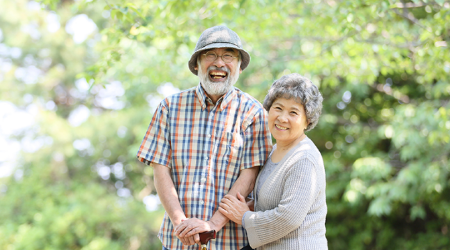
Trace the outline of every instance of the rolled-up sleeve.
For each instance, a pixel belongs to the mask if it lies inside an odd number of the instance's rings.
[[[267,114],[264,110],[260,110],[253,118],[244,124],[244,126],[248,124],[244,131],[245,139],[245,144],[243,150],[243,157],[240,169],[241,170],[258,166],[263,166],[272,149],[272,141],[270,132],[268,128]]]
[[[169,160],[171,156],[170,137],[168,120],[168,109],[166,99],[160,103],[160,104],[154,114],[146,133],[140,146],[139,150],[137,154],[137,158],[142,162],[148,165],[152,162],[163,165],[169,167]]]

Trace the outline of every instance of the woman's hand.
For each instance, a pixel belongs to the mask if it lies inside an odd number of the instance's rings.
[[[239,193],[237,193],[237,198],[231,195],[225,195],[220,204],[219,205],[219,212],[220,212],[231,220],[238,224],[242,224],[242,219],[245,212],[250,211],[250,210],[246,202],[244,197]]]

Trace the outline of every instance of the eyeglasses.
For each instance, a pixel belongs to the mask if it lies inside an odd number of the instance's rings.
[[[231,55],[233,54],[227,53],[226,53],[221,56],[219,56],[214,52],[208,52],[204,54],[201,55],[204,55],[206,60],[210,62],[216,61],[215,60],[219,57],[221,57],[224,62],[226,63],[230,63],[232,62],[234,58],[239,58],[236,56]]]

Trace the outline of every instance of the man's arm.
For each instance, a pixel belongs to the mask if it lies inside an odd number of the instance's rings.
[[[240,175],[228,193],[230,195],[237,197],[238,192],[245,197],[246,197],[250,194],[254,187],[257,176],[259,172],[260,167],[252,167],[254,168],[245,169],[240,171]],[[213,229],[217,231],[221,230],[224,225],[230,220],[217,210],[214,214],[210,220],[213,225],[216,225]]]
[[[174,226],[175,229],[186,217],[182,209],[178,199],[178,195],[174,186],[173,181],[171,177],[171,169],[161,164],[150,163],[154,170],[154,183],[155,187],[160,199],[163,206]],[[186,245],[192,245],[199,240],[198,234],[193,234],[187,237],[177,237]]]
[[[230,220],[217,210],[211,218],[210,221],[206,222],[202,220],[194,218],[183,221],[175,230],[175,234],[179,237],[188,237],[205,231],[214,230],[217,232],[221,230],[225,224]],[[245,197],[253,190],[257,176],[259,171],[259,167],[254,167],[247,169],[241,170],[238,178],[229,191],[228,194],[236,197],[238,192]]]

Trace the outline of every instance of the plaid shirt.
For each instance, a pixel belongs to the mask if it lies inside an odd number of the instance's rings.
[[[219,202],[228,192],[237,179],[241,170],[263,165],[271,150],[271,138],[267,123],[267,114],[260,103],[252,97],[236,88],[231,90],[218,100],[215,106],[200,85],[166,98],[161,102],[154,115],[138,152],[137,156],[140,161],[148,164],[152,162],[170,167],[172,178],[182,208],[187,218],[197,218],[208,221],[218,209]],[[245,228],[230,221],[218,232],[215,240],[209,242],[210,250],[240,249],[248,244]],[[167,249],[199,249],[199,246],[184,246],[173,233],[174,227],[166,212],[158,236]]]

